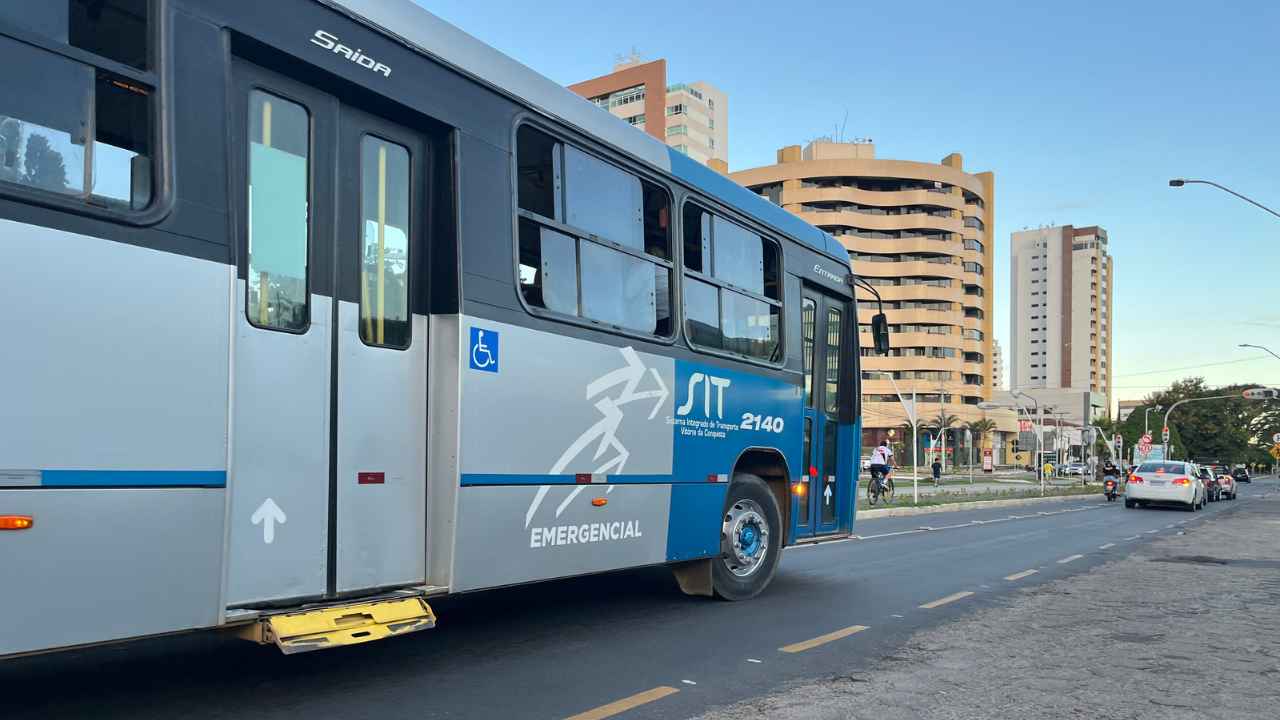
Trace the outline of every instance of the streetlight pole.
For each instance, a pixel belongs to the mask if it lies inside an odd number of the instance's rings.
[[[1280,360],[1280,355],[1263,346],[1252,344],[1245,343],[1241,343],[1238,347],[1247,348],[1253,348],[1262,350],[1270,354]]]
[[[918,503],[918,419],[916,413],[915,389],[913,384],[912,391],[912,401],[909,407],[905,401],[892,373],[885,371],[866,371],[867,374],[886,376],[890,381],[901,403],[912,428],[913,484],[913,505]]]
[[[1280,218],[1280,213],[1244,195],[1212,181],[1195,179],[1176,178],[1169,180],[1170,187],[1181,187],[1187,184],[1206,184],[1217,188],[1237,197],[1279,218]]]
[[[1159,405],[1152,405],[1154,406],[1149,406],[1144,409],[1144,435],[1149,434],[1149,414],[1152,409],[1159,411],[1165,409]]]
[[[1036,460],[1035,464],[1037,473],[1040,477],[1041,481],[1041,491],[1043,496],[1046,492],[1042,461],[1043,449],[1043,413],[1040,404],[1036,398],[1025,393],[1015,390],[1011,392],[1011,396],[1023,398],[1030,401],[1034,404],[1037,419],[1036,446]]]

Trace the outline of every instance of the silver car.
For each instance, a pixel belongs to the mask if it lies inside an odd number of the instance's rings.
[[[1153,461],[1143,463],[1134,470],[1127,480],[1125,490],[1125,508],[1158,504],[1174,504],[1193,512],[1203,508],[1207,502],[1205,485],[1199,476],[1199,468],[1194,463],[1182,461]]]

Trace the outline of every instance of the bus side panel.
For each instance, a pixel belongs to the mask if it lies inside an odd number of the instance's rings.
[[[451,589],[461,591],[644,565],[709,557],[719,554],[721,514],[735,463],[748,448],[777,449],[789,466],[798,462],[802,444],[801,389],[781,378],[650,354],[630,345],[615,345],[478,318],[463,317],[460,329],[459,467],[460,471]]]
[[[232,269],[224,264],[50,228],[0,220],[0,305],[6,316],[4,349],[0,354],[0,514],[31,515],[35,523],[31,529],[0,533],[0,654],[215,625],[219,622],[227,442],[228,323]]]
[[[630,345],[619,347],[498,322],[466,317],[462,328],[461,468],[463,485],[573,483],[577,474],[618,476],[643,482],[669,482],[672,471],[673,435],[671,424],[674,374],[674,360],[639,351]]]
[[[563,485],[472,486],[460,488],[455,569],[452,590],[463,591],[660,563],[666,561],[672,486],[667,484],[587,484]]]
[[[724,511],[729,484],[718,482],[697,484],[687,483],[673,484],[666,556],[668,563],[712,557],[720,553],[722,523],[720,514]]]
[[[0,609],[0,655],[150,635],[219,624],[224,495],[222,488],[113,489],[0,489],[0,512],[31,515],[35,522],[30,530],[3,533],[0,537]]]
[[[787,465],[789,477],[801,474],[799,459],[803,448],[802,387],[773,377],[696,362],[678,361],[676,365],[675,452],[675,480],[680,481],[708,481],[711,475],[724,476],[715,479],[728,481],[738,457],[749,448],[778,449]]]

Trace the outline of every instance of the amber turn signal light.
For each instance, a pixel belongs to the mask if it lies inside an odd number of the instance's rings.
[[[0,530],[25,530],[31,528],[34,523],[32,516],[18,515],[0,515]]]

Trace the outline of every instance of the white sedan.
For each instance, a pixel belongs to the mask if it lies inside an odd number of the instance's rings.
[[[1201,508],[1207,503],[1205,486],[1199,477],[1199,469],[1194,463],[1179,461],[1158,461],[1143,463],[1132,472],[1126,483],[1125,494],[1125,507],[1130,508],[1152,504],[1176,504],[1192,512]]]

